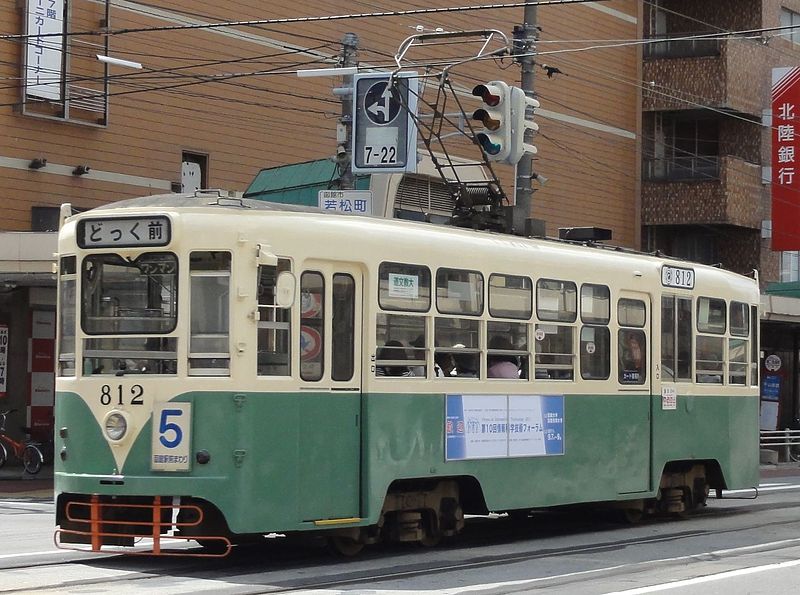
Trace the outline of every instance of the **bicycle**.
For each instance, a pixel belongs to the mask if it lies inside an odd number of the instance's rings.
[[[23,442],[17,441],[7,435],[5,426],[8,415],[17,409],[12,409],[0,413],[0,469],[4,466],[8,459],[8,450],[7,445],[10,446],[15,457],[22,460],[25,471],[30,474],[36,474],[41,470],[44,460],[43,452],[40,448],[38,443],[27,441]]]

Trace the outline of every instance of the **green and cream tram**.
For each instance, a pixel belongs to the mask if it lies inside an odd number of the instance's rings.
[[[612,249],[391,220],[335,214],[201,193],[194,195],[161,195],[125,201],[66,218],[59,236],[59,314],[56,429],[57,542],[66,547],[132,546],[147,537],[154,553],[165,553],[166,542],[197,540],[210,552],[227,553],[230,544],[269,533],[318,532],[346,554],[382,539],[431,544],[462,529],[465,515],[585,503],[606,503],[630,514],[688,511],[704,503],[709,489],[756,487],[758,483],[758,286],[755,280],[712,267]]]

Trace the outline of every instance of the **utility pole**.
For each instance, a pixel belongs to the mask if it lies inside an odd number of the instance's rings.
[[[521,87],[528,97],[534,98],[534,68],[535,64],[533,55],[538,37],[537,16],[537,4],[525,4],[523,24],[514,27],[514,47],[517,59],[521,66]],[[533,169],[531,156],[525,155],[518,163],[516,171],[516,181],[515,204],[512,213],[512,224],[516,234],[530,235],[531,231],[528,220],[531,216],[532,204],[532,179]],[[531,129],[525,132],[525,143],[533,144],[531,137],[534,133]]]
[[[341,115],[337,129],[337,148],[336,161],[339,173],[339,189],[344,190],[353,190],[355,185],[351,167],[352,161],[351,148],[353,121],[352,105],[353,81],[353,75],[343,75],[342,80],[342,89],[350,89],[351,93],[341,93]],[[353,33],[346,33],[342,40],[342,57],[340,67],[354,67],[358,65],[357,53],[359,40],[357,35]]]

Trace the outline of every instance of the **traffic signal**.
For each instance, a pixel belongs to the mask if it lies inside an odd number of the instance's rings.
[[[527,130],[539,131],[538,124],[527,117],[528,115],[532,118],[534,109],[539,107],[540,103],[536,99],[527,96],[521,88],[511,87],[510,92],[510,102],[511,136],[508,155],[506,161],[511,164],[516,164],[526,155],[533,155],[537,154],[537,148],[533,145],[525,142],[525,134]],[[531,108],[529,113],[527,108]]]
[[[480,84],[474,87],[472,95],[479,97],[483,100],[484,106],[474,111],[472,118],[483,124],[483,129],[478,131],[475,135],[475,139],[490,161],[506,161],[509,156],[512,142],[511,129],[511,113],[510,106],[511,88],[503,81],[492,81],[485,84]]]

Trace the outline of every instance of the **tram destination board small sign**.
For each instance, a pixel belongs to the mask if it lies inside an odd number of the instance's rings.
[[[695,284],[695,274],[693,269],[668,266],[662,266],[661,280],[663,285],[667,287],[672,287],[688,289],[693,289]]]
[[[135,247],[165,246],[171,242],[171,227],[169,218],[163,214],[158,216],[101,218],[84,219],[78,223],[77,237],[79,246],[83,248]]]

